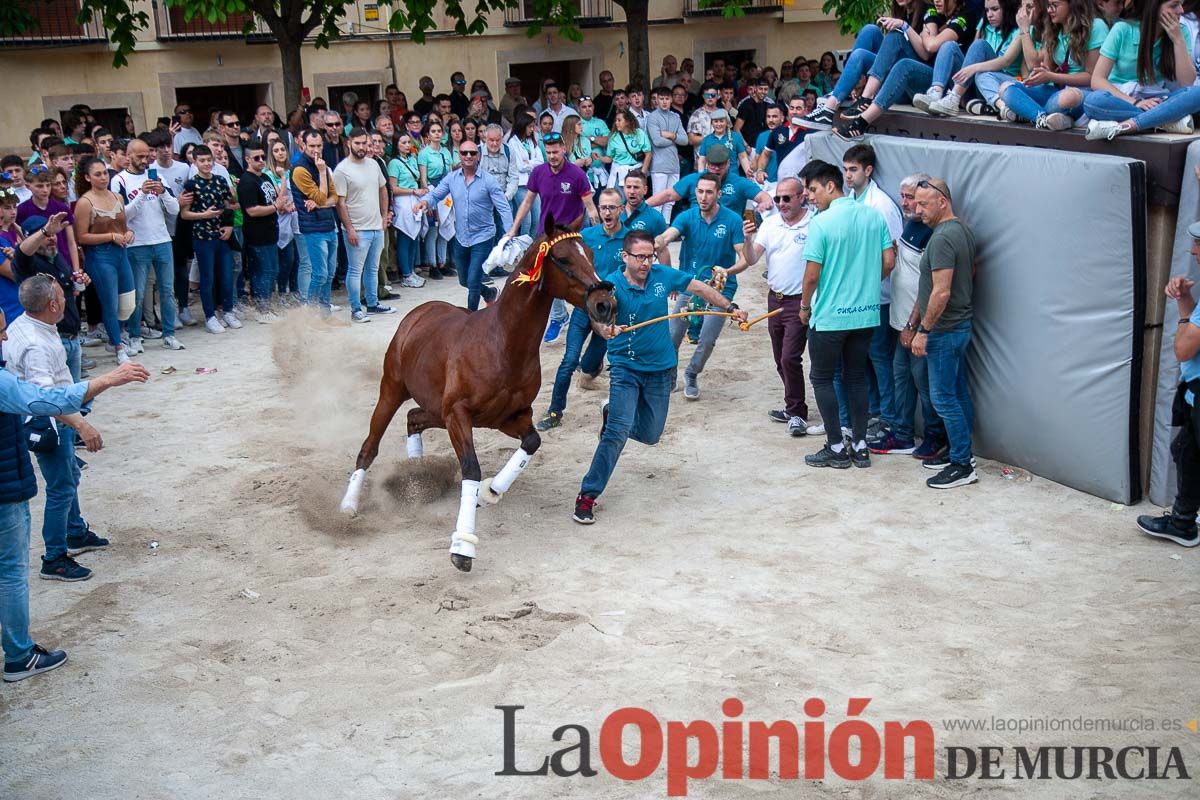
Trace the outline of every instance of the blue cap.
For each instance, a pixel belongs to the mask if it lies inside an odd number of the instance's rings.
[[[40,216],[33,216],[26,219],[21,226],[22,230],[25,235],[30,235],[36,231],[46,226],[48,222],[47,218]]]

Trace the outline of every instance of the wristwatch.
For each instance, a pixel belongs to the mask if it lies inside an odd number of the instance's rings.
[[[923,334],[928,335],[930,332],[930,330],[924,327],[923,324],[918,324],[917,331],[918,334]]]
[[[911,322],[906,322],[904,326],[903,325],[903,330],[915,330],[915,328]]]

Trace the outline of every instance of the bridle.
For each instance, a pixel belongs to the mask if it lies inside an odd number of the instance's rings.
[[[600,291],[612,292],[616,287],[609,281],[600,281],[587,283],[576,274],[570,267],[568,262],[552,254],[551,250],[557,244],[563,241],[573,239],[582,239],[581,234],[574,232],[565,232],[540,244],[532,267],[514,279],[514,284],[531,283],[540,282],[545,259],[548,254],[556,267],[569,278],[577,283],[585,286],[585,301],[593,292]]]

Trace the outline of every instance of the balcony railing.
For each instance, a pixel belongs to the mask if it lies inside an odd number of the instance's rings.
[[[158,40],[195,40],[261,38],[270,36],[270,32],[262,21],[251,14],[229,14],[224,20],[210,21],[202,14],[195,15],[189,20],[185,18],[185,9],[178,7],[165,7],[162,3],[155,2],[155,20]],[[247,34],[247,22],[251,25]]]
[[[33,24],[24,32],[8,36],[0,36],[0,47],[10,47],[66,46],[107,41],[100,14],[96,14],[82,24],[78,20],[80,9],[80,0],[41,0],[41,2],[28,4],[27,8],[33,19]]]
[[[573,4],[575,9],[577,24],[583,27],[607,24],[612,21],[612,0],[576,0]],[[535,18],[532,0],[524,0],[519,6],[510,7],[505,10],[505,27],[517,27],[531,25]]]
[[[723,13],[722,3],[714,4],[705,0],[685,0],[684,7],[685,16],[691,17],[718,16]],[[741,4],[743,11],[747,14],[762,14],[782,11],[784,6],[783,0],[745,0]]]

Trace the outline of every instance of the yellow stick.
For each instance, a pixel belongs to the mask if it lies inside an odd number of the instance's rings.
[[[710,315],[715,316],[733,317],[733,312],[703,311],[698,311],[694,312],[683,312],[670,314],[649,320],[624,328],[623,333],[663,321],[675,318],[686,317],[695,315],[706,316]]]
[[[769,318],[776,316],[784,310],[780,308],[743,323],[738,324],[741,331],[748,331],[750,327]]]

